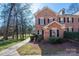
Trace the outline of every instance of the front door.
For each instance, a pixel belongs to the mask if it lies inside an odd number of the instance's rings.
[[[50,37],[59,37],[59,30],[55,29],[51,29],[53,30],[50,30]]]
[[[52,29],[52,37],[57,37],[57,30],[56,29]]]

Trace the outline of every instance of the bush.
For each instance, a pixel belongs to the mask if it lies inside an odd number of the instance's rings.
[[[43,39],[42,35],[38,35],[37,40],[36,38],[37,42],[40,42],[42,39],[43,41]]]
[[[79,32],[64,32],[64,38],[71,39],[79,39]]]
[[[54,44],[62,43],[63,41],[63,39],[58,37],[51,37],[48,39],[49,43]]]
[[[42,35],[36,34],[32,34],[34,35],[30,36],[31,40],[31,42],[35,40],[36,42],[40,42],[43,38]]]

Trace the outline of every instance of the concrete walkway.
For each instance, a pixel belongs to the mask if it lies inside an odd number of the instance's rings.
[[[0,52],[0,56],[19,56],[18,52],[16,50],[23,45],[29,42],[30,40],[30,38],[27,38],[27,39],[21,42],[16,44],[16,45],[10,47]]]

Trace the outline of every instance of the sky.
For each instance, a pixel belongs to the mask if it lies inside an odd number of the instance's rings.
[[[68,9],[68,7],[69,7],[71,3],[35,3],[37,4],[32,4],[32,10],[34,14],[37,10],[44,8],[42,7],[47,7],[51,9],[56,12],[57,12],[61,9],[63,8]]]

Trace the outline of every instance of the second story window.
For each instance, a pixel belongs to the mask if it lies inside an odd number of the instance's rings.
[[[43,25],[45,25],[45,21],[44,17],[40,17],[38,20],[38,24]]]
[[[67,22],[69,23],[73,23],[74,22],[74,18],[73,17],[71,18],[72,17],[67,17]]]
[[[48,19],[48,23],[52,22],[53,20],[53,18],[51,17],[49,18]]]

